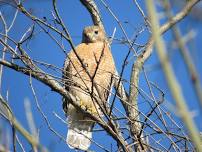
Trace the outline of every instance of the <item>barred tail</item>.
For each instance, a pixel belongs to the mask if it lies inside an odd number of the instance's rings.
[[[92,129],[95,123],[93,121],[83,117],[82,116],[83,120],[79,115],[81,114],[77,112],[77,114],[69,115],[68,122],[68,129],[66,141],[69,147],[73,149],[87,150],[90,146],[92,137]]]
[[[80,149],[85,151],[86,150],[90,147],[91,141],[90,139],[92,138],[92,133],[91,131],[81,130],[80,131],[76,129],[69,129],[67,134],[67,138],[66,141],[70,148],[75,149]]]

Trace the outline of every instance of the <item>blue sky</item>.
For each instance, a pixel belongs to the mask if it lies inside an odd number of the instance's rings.
[[[26,129],[29,130],[25,114],[24,103],[25,97],[30,100],[33,114],[36,125],[40,133],[40,142],[52,151],[71,151],[64,143],[49,130],[45,122],[37,110],[36,106],[29,83],[29,77],[23,75],[4,67],[3,84],[2,92],[5,97],[7,90],[9,93],[9,103],[16,116]],[[85,8],[81,4],[79,0],[61,0],[58,4],[59,11],[64,22],[71,34],[75,45],[79,44],[81,41],[81,37],[82,29],[86,26],[93,25],[90,16]],[[65,138],[67,129],[66,124],[62,123],[59,119],[54,116],[53,112],[57,113],[61,118],[65,119],[61,104],[61,96],[51,90],[41,83],[33,79],[33,84],[41,107],[46,115],[47,115],[52,127],[58,131]],[[28,53],[33,59],[53,64],[59,67],[63,66],[65,55],[48,36],[37,28],[36,33],[29,44]],[[107,0],[107,2],[123,25],[129,37],[130,38],[140,30],[143,26],[144,22],[140,14],[132,1],[125,1],[117,0],[116,2]],[[199,111],[199,106],[187,73],[185,66],[177,49],[170,51],[169,53],[174,69],[182,89],[190,110]],[[179,24],[182,29],[182,33],[185,34],[192,28],[197,33],[196,38],[191,41],[188,45],[201,79],[202,70],[200,56],[201,58],[201,45],[202,37],[199,36],[202,31],[201,22],[193,20],[190,16]],[[145,67],[149,80],[155,83],[164,91],[166,102],[174,105],[174,102],[166,84],[165,79],[159,66],[159,62],[155,51],[146,63]],[[25,3],[26,8],[33,12],[33,14],[41,18],[46,17],[50,23],[52,18],[51,16],[52,6],[49,0],[41,1],[37,0],[29,3]],[[99,0],[97,0],[98,6],[99,7],[108,36],[112,35],[114,28],[116,28],[115,38],[120,38],[124,37],[118,24],[101,3]],[[33,22],[29,20],[23,15],[20,13],[12,29],[9,34],[13,39],[19,40],[22,35]],[[112,45],[112,52],[117,68],[120,72],[123,63],[123,59],[126,55],[128,51],[128,47],[119,43],[115,40]],[[116,147],[116,144],[111,142],[111,138],[107,134],[102,132],[103,133],[94,133],[94,139],[109,149]],[[15,11],[12,7],[1,6],[0,8],[7,16],[7,21],[10,21]],[[131,66],[135,59],[135,57],[131,54],[129,62],[124,73],[124,78],[129,80]],[[138,36],[136,42],[143,44],[147,41],[149,37],[148,30],[146,30]],[[140,87],[148,93],[148,88],[143,73],[141,73],[140,82]],[[198,114],[195,119],[198,127],[202,130],[202,122],[200,119],[201,115],[199,112]],[[166,33],[164,37],[166,44],[171,44],[171,37],[170,33]],[[171,114],[176,114],[173,109],[168,106],[170,104],[164,104],[165,109],[171,110]],[[99,152],[99,148],[93,144],[91,149]],[[65,42],[65,47],[67,51],[71,49],[69,45]],[[20,138],[25,147],[29,147],[27,143],[21,138]],[[62,74],[52,71],[52,73],[58,76]],[[144,110],[145,107],[140,105],[140,110]],[[150,71],[151,67],[157,67]],[[128,89],[128,83],[124,84]],[[140,96],[140,103],[143,102]],[[10,59],[9,54],[6,59]],[[116,105],[119,106],[118,100]],[[8,123],[5,127],[9,127]],[[144,5],[140,3],[143,7],[144,10]]]

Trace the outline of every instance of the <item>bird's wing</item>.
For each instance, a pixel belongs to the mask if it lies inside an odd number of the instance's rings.
[[[63,68],[62,75],[62,82],[65,90],[69,91],[69,88],[71,80],[70,81],[71,75],[71,70],[69,64],[70,66],[70,61],[68,57],[66,57]],[[65,113],[66,114],[67,114],[68,108],[69,103],[68,102],[64,97],[62,100],[63,102],[62,107],[63,105],[63,109]]]

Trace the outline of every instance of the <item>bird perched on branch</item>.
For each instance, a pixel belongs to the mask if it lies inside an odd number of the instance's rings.
[[[112,55],[107,42],[106,38],[105,33],[101,27],[95,26],[89,26],[84,29],[82,37],[82,43],[77,46],[72,50],[68,54],[64,64],[63,77],[63,81],[65,85],[65,89],[67,90],[77,98],[80,106],[91,114],[97,116],[102,115],[103,112],[101,106],[106,105],[110,92],[112,85],[112,79],[115,72],[115,67]],[[80,149],[83,150],[87,150],[91,144],[92,134],[92,130],[95,124],[95,122],[82,112],[67,101],[63,98],[63,108],[66,113],[68,117],[68,130],[67,137],[66,141],[70,148]],[[102,105],[95,99],[99,98]]]

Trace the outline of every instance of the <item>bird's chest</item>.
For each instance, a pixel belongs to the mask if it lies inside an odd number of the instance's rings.
[[[106,49],[99,48],[95,48],[89,47],[88,49],[80,50],[77,53],[77,55],[75,54],[71,56],[71,57],[72,62],[71,67],[73,75],[78,76],[80,75],[83,78],[89,79],[91,77],[95,77],[101,74],[103,74],[107,71],[104,71],[104,69],[108,69],[110,68],[110,64],[109,61],[111,61],[110,57]]]

